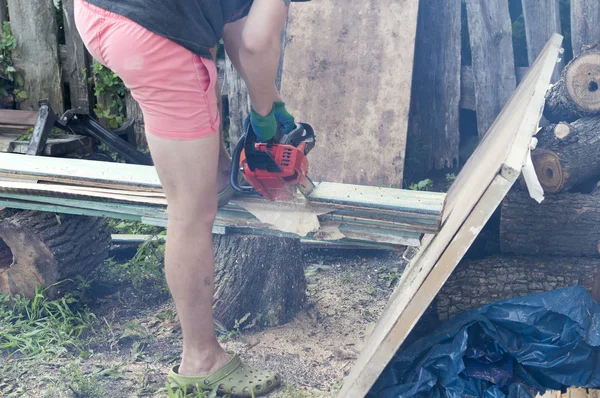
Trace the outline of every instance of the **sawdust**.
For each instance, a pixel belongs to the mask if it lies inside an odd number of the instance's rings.
[[[399,253],[387,253],[336,251],[329,252],[311,251],[306,257],[309,303],[292,321],[279,327],[262,330],[241,330],[222,337],[226,349],[237,351],[245,361],[257,366],[277,370],[282,376],[285,384],[268,397],[277,398],[332,397],[351,368],[384,307],[396,279],[404,265]],[[0,386],[0,395],[9,397],[23,390],[26,397],[74,397],[71,387],[77,389],[78,383],[87,383],[107,397],[165,397],[164,385],[169,368],[178,362],[180,353],[180,330],[171,300],[158,303],[146,302],[144,308],[132,298],[122,297],[95,310],[98,320],[94,333],[88,336],[91,354],[82,358],[70,356],[49,361],[8,359],[0,354],[0,367],[5,369]]]

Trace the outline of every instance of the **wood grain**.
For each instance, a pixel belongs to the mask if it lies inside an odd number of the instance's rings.
[[[391,0],[360,2],[350,2],[343,0],[322,0],[293,5],[290,10],[282,83],[283,98],[298,121],[309,123],[315,128],[317,143],[309,155],[310,173],[313,180],[368,185],[402,186],[408,118],[410,102],[418,5],[418,0]]]
[[[459,162],[459,108],[461,84],[461,4],[457,1],[440,2],[436,0],[421,0],[420,5],[417,30],[409,128],[409,142],[413,136],[415,141],[425,144],[417,150],[422,154],[425,168],[455,168]]]
[[[90,113],[92,106],[92,89],[91,85],[86,78],[89,74],[88,69],[90,66],[90,57],[83,43],[75,24],[74,13],[74,0],[62,0],[62,5],[64,26],[65,40],[67,53],[66,64],[61,65],[63,70],[68,78],[67,82],[69,86],[71,106],[72,109],[77,109],[79,113],[86,114]]]
[[[600,3],[596,0],[571,0],[571,30],[573,54],[577,56],[581,53],[584,46],[590,45],[600,40]]]
[[[9,15],[12,32],[17,43],[13,55],[15,66],[23,75],[25,83],[24,89],[28,92],[29,98],[19,104],[21,110],[38,110],[38,100],[47,99],[55,112],[61,113],[63,109],[63,103],[59,62],[57,32],[58,32],[55,11],[52,1],[44,0],[8,0]]]
[[[475,87],[478,133],[480,137],[484,136],[514,91],[516,86],[515,67],[512,40],[512,28],[507,1],[467,0],[466,4]]]
[[[562,33],[560,18],[559,0],[522,0],[523,15],[524,17],[528,58],[529,64],[533,63],[548,41],[554,33]],[[564,66],[564,62],[561,60],[554,72],[552,82],[557,81]]]

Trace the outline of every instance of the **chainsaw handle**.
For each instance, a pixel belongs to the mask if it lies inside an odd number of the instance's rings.
[[[258,194],[253,187],[247,186],[241,186],[239,183],[240,159],[241,153],[245,145],[246,135],[244,134],[239,140],[234,149],[232,153],[232,166],[230,176],[230,183],[235,192],[239,194],[246,195]]]

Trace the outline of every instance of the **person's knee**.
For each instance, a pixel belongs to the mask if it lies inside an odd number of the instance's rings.
[[[194,230],[212,228],[217,214],[217,201],[211,201],[195,204],[192,206],[178,206],[177,204],[169,205],[168,212],[169,222],[188,231],[192,231]]]
[[[276,36],[275,34],[270,34],[267,30],[246,29],[242,35],[242,45],[244,50],[251,55],[259,55],[271,51],[276,50],[281,38]]]

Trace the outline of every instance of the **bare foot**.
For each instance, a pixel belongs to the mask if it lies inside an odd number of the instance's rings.
[[[208,375],[218,370],[230,360],[231,356],[224,351],[221,347],[219,347],[211,351],[204,353],[198,354],[192,357],[188,357],[184,356],[178,370],[178,374],[188,376],[201,376]]]

